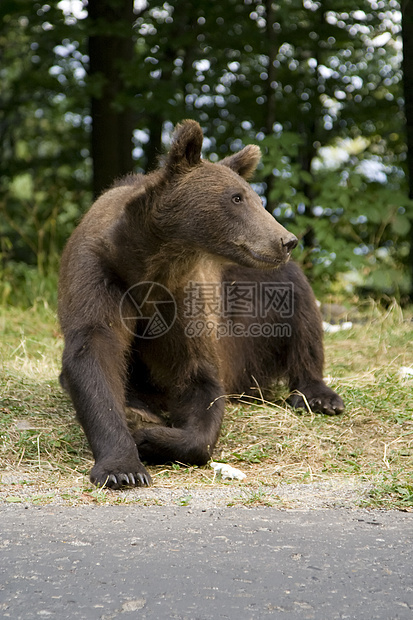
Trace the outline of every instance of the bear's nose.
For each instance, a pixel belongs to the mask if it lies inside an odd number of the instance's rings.
[[[298,238],[293,235],[286,240],[282,239],[282,245],[286,250],[289,253],[296,247],[298,243]]]

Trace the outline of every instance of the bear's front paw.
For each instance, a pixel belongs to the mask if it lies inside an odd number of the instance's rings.
[[[296,390],[287,401],[294,408],[300,408],[308,410],[308,405],[312,412],[321,413],[328,415],[338,415],[344,412],[345,406],[343,401],[334,391],[329,388],[322,382]]]
[[[97,462],[90,472],[90,479],[92,483],[99,487],[104,487],[114,489],[118,489],[124,486],[133,486],[138,487],[151,485],[152,481],[151,477],[143,465],[138,458],[124,462],[120,458],[110,460],[107,459]]]

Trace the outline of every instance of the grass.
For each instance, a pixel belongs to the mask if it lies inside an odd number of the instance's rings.
[[[362,500],[364,506],[413,510],[413,380],[401,378],[399,370],[403,366],[413,367],[413,329],[412,314],[394,305],[385,313],[373,305],[360,309],[361,321],[349,331],[326,335],[326,374],[329,385],[338,391],[346,403],[346,412],[338,417],[315,415],[310,412],[295,412],[285,405],[286,393],[281,390],[275,395],[276,403],[260,402],[228,403],[227,414],[213,460],[226,462],[244,471],[248,478],[241,483],[220,481],[209,467],[191,467],[181,464],[149,468],[156,484],[151,499],[140,499],[137,493],[96,489],[88,482],[88,472],[94,462],[82,431],[75,421],[71,403],[58,384],[60,360],[63,344],[54,311],[42,301],[29,310],[0,307],[0,463],[2,475],[0,499],[10,503],[28,501],[36,505],[58,501],[65,504],[158,503],[156,488],[178,490],[177,505],[189,506],[195,489],[235,487],[240,493],[237,502],[246,505],[279,505],[277,495],[272,492],[279,483],[334,482],[350,481],[369,485],[370,490]]]

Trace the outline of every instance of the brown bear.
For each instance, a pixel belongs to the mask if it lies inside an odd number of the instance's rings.
[[[125,485],[150,485],[151,479],[141,460],[154,463],[173,461],[203,465],[210,459],[219,435],[225,407],[225,395],[249,393],[269,386],[277,380],[285,380],[293,393],[289,402],[295,407],[310,406],[312,410],[336,415],[345,409],[341,398],[323,383],[323,352],[321,319],[310,286],[298,266],[288,260],[298,240],[272,217],[247,181],[260,160],[260,149],[253,144],[215,164],[201,159],[202,131],[197,123],[188,119],[176,128],[169,152],[160,167],[149,175],[130,175],[108,190],[92,206],[70,238],[62,256],[59,289],[59,317],[65,339],[61,383],[69,393],[96,460],[91,472],[92,483],[115,488]],[[130,430],[124,409],[128,406],[163,423]]]

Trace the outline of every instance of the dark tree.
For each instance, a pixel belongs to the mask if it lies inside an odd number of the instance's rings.
[[[407,159],[409,190],[409,197],[413,200],[413,4],[412,0],[404,0],[401,5],[402,13],[403,63],[404,94],[405,104],[406,130],[407,150]],[[410,293],[410,297],[413,301],[413,221],[410,231],[410,263],[412,278],[412,283]]]
[[[89,52],[90,62],[89,73],[92,98],[91,103],[92,127],[91,152],[93,163],[93,191],[96,196],[111,184],[115,178],[131,171],[133,166],[132,151],[132,138],[134,126],[133,112],[122,96],[126,89],[126,73],[134,54],[133,25],[134,17],[132,0],[119,2],[115,0],[89,0],[88,5],[89,33]]]

